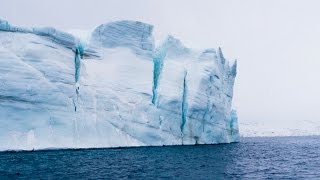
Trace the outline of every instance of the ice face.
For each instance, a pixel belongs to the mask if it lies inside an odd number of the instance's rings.
[[[120,21],[102,25],[93,31],[91,42],[83,43],[72,35],[52,28],[22,28],[10,25],[7,21],[0,20],[0,27],[0,136],[0,149],[26,149],[53,148],[137,146],[156,145],[197,144],[224,143],[239,141],[237,118],[235,111],[231,111],[234,81],[236,74],[236,63],[230,66],[224,57],[221,50],[208,49],[201,51],[196,51],[186,47],[176,38],[169,36],[159,47],[154,48],[151,25],[133,21]]]
[[[231,113],[231,120],[230,124],[231,132],[232,137],[231,135],[232,139],[233,137],[232,141],[234,142],[238,142],[240,139],[239,129],[238,125],[238,121],[237,114],[235,110],[232,110]]]
[[[182,144],[209,143],[231,142],[230,116],[232,96],[233,85],[236,72],[229,69],[231,69],[224,58],[221,49],[218,49],[218,53],[213,49],[208,49],[203,51],[197,52],[183,46],[179,40],[169,37],[165,44],[170,44],[166,56],[163,61],[163,67],[161,73],[161,77],[159,81],[158,96],[158,107],[163,112],[162,117],[162,127],[165,127],[177,136],[181,136]],[[180,117],[181,121],[172,122],[172,119],[179,119]],[[236,65],[232,65],[234,70]]]
[[[107,48],[126,47],[134,51],[134,53],[142,55],[152,56],[152,52],[154,48],[154,42],[152,34],[153,26],[145,23],[134,21],[116,21],[118,22],[113,22],[105,24],[100,25],[93,31],[91,41],[92,44],[97,44],[102,47]]]

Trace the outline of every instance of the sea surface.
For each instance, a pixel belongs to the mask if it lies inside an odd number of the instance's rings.
[[[0,179],[160,179],[164,178],[171,179],[320,179],[320,137],[316,136],[308,137],[288,137],[256,138],[242,138],[240,143],[213,145],[181,146],[151,147],[111,149],[49,150],[23,152],[0,152]]]

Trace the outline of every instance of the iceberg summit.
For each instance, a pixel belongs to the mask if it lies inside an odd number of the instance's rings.
[[[231,64],[224,58],[221,48],[213,49],[196,50],[185,47],[181,41],[171,36],[167,37],[159,46],[155,46],[153,35],[153,26],[141,22],[124,20],[102,24],[92,31],[89,40],[84,41],[73,35],[50,27],[39,28],[21,27],[12,25],[6,21],[0,19],[0,150],[20,149],[75,148],[142,146],[183,145],[227,143],[239,141],[239,134],[236,111],[232,110],[233,87],[237,69],[236,61]]]

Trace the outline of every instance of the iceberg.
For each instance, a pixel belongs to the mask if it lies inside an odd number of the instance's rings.
[[[236,111],[232,109],[233,87],[236,75],[237,65],[236,60],[232,65],[224,58],[221,48],[198,50],[185,47],[181,41],[170,35],[156,48],[153,36],[153,26],[142,22],[124,20],[102,24],[92,31],[89,41],[83,41],[72,34],[49,27],[42,28],[36,27],[30,28],[14,26],[4,20],[0,20],[0,150],[17,149],[74,148],[177,145],[209,144],[239,142],[239,134]]]

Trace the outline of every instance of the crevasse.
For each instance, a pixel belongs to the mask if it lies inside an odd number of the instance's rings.
[[[181,122],[180,129],[183,137],[183,132],[185,125],[187,121],[188,108],[187,97],[188,90],[187,83],[187,71],[184,72],[183,85],[182,101],[181,116]]]
[[[163,66],[163,62],[165,58],[168,49],[168,45],[165,43],[155,51],[153,58],[153,79],[152,96],[152,103],[155,105],[157,105],[158,93],[159,80],[161,75],[161,73]]]

